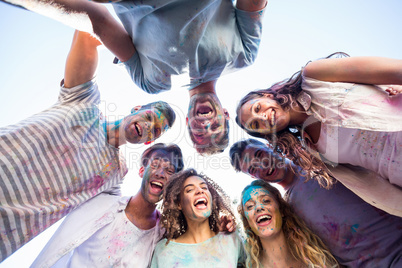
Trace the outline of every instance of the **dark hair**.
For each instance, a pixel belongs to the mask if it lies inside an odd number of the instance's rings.
[[[333,184],[335,180],[329,172],[324,162],[318,157],[310,153],[304,145],[304,141],[302,136],[300,127],[295,125],[294,126],[290,125],[284,129],[276,133],[268,134],[264,134],[246,129],[244,125],[242,125],[239,117],[241,108],[244,104],[253,99],[265,97],[269,94],[284,110],[290,110],[296,103],[297,96],[302,92],[302,69],[294,74],[289,78],[274,84],[270,88],[249,92],[239,103],[236,110],[237,114],[236,119],[236,123],[250,135],[255,137],[267,139],[273,146],[275,151],[283,154],[297,165],[307,172],[307,178],[315,178],[322,187],[329,189]],[[341,52],[336,52],[325,58],[348,56],[348,54]]]
[[[249,139],[245,140],[239,141],[233,144],[230,149],[229,154],[231,160],[231,164],[236,171],[240,173],[241,169],[240,164],[242,160],[242,156],[243,152],[249,144],[252,144],[260,146],[266,146],[265,144],[257,140],[253,139]]]
[[[185,233],[188,227],[186,220],[182,211],[178,209],[181,199],[181,192],[183,188],[183,185],[186,179],[192,176],[197,176],[203,179],[207,185],[212,197],[212,212],[209,218],[209,225],[212,231],[216,233],[219,231],[220,219],[220,215],[231,215],[233,220],[236,220],[230,206],[230,200],[221,187],[208,177],[202,174],[198,174],[196,170],[189,168],[173,175],[172,176],[164,188],[162,210],[161,221],[161,225],[165,230],[164,238],[167,238],[167,245],[171,239],[175,239]]]
[[[172,126],[175,121],[176,116],[175,113],[169,104],[163,101],[157,101],[155,102],[149,103],[145,105],[142,105],[140,109],[141,110],[154,108],[158,110],[165,116],[168,121],[168,123],[169,127],[173,127]]]
[[[224,134],[220,140],[212,141],[208,144],[202,145],[198,145],[195,140],[192,134],[192,131],[190,127],[190,124],[188,124],[188,129],[190,138],[194,145],[194,147],[199,154],[204,155],[211,155],[223,152],[227,147],[229,142],[229,119],[225,119],[224,128]]]
[[[178,172],[182,170],[184,166],[183,162],[183,158],[181,150],[176,144],[171,144],[167,145],[163,143],[157,143],[146,149],[143,153],[141,157],[141,165],[145,167],[147,165],[151,155],[156,151],[161,150],[159,151],[163,151],[167,153],[171,153],[174,155],[173,160],[174,163],[172,163],[175,167],[176,168],[176,172]]]
[[[238,211],[241,217],[246,235],[246,241],[245,245],[247,256],[247,260],[246,261],[247,267],[260,267],[259,259],[263,249],[260,238],[253,232],[245,216],[243,205],[244,192],[252,186],[259,186],[269,191],[278,204],[280,212],[283,216],[283,220],[282,229],[288,246],[293,257],[300,262],[310,266],[311,264],[315,267],[330,267],[337,266],[337,261],[329,251],[321,239],[310,230],[302,219],[298,217],[291,206],[283,199],[281,194],[277,188],[262,180],[254,180],[250,185],[246,186],[242,192]]]

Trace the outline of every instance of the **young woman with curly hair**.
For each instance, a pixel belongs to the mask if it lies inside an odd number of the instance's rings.
[[[247,255],[246,264],[248,268],[288,267],[338,267],[337,261],[327,249],[319,237],[311,232],[302,220],[295,214],[290,206],[282,197],[278,189],[266,182],[261,180],[255,180],[243,190],[241,197],[241,203],[238,208],[242,220],[246,235],[246,253]]]
[[[394,215],[400,203],[393,199],[385,198],[384,193],[390,192],[399,192],[395,197],[402,196],[399,186],[402,186],[402,103],[402,60],[377,57],[358,57],[330,58],[334,56],[349,56],[344,53],[334,53],[326,58],[309,63],[300,71],[294,74],[291,78],[275,84],[267,89],[249,92],[240,102],[237,108],[236,122],[251,135],[267,139],[278,152],[282,153],[305,171],[307,178],[316,178],[322,187],[331,188],[335,178],[367,202]],[[391,86],[376,86],[374,85],[395,84]],[[360,179],[364,174],[365,180]]]
[[[161,225],[166,231],[163,239],[156,246],[150,267],[192,267],[197,266],[224,267],[235,267],[243,260],[244,252],[242,242],[240,238],[236,232],[228,233],[219,232],[222,221],[220,216],[230,216],[234,222],[234,215],[230,209],[229,200],[227,196],[219,186],[206,176],[198,174],[194,169],[188,169],[173,176],[166,186],[164,190],[161,221]]]

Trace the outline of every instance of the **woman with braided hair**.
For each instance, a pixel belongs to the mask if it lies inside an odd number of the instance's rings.
[[[156,246],[151,263],[151,267],[192,267],[196,266],[225,267],[236,267],[242,261],[244,254],[242,241],[236,232],[229,233],[219,232],[220,228],[224,221],[222,216],[226,216],[230,217],[234,220],[234,215],[230,208],[229,199],[220,187],[208,177],[199,174],[193,169],[188,169],[174,175],[168,183],[164,190],[161,221],[161,225],[165,228],[165,233],[164,238]]]
[[[246,234],[246,239],[245,248],[247,257],[246,262],[246,266],[255,268],[282,267],[338,267],[337,261],[327,249],[319,237],[312,232],[299,217],[295,214],[290,206],[282,197],[278,189],[263,180],[255,180],[243,190],[241,197],[241,202],[238,208]]]

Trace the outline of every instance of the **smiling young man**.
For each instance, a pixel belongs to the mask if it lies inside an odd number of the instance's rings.
[[[314,179],[305,182],[305,178],[299,175],[298,168],[290,160],[277,161],[280,157],[265,144],[253,139],[236,142],[230,149],[231,162],[236,171],[240,171],[268,182],[276,182],[286,190],[286,199],[293,208],[297,215],[303,219],[311,230],[320,237],[340,264],[350,267],[400,267],[402,263],[402,218],[391,215],[372,206],[364,201],[340,183],[336,183],[331,190],[322,189]],[[361,176],[368,174],[362,172]]]
[[[31,267],[49,267],[53,265],[61,267],[148,267],[155,245],[163,237],[159,224],[160,215],[156,208],[156,203],[161,199],[163,190],[170,177],[183,169],[183,163],[181,149],[176,145],[167,145],[159,143],[150,147],[142,153],[139,175],[142,179],[141,187],[136,195],[129,197],[119,197],[105,192],[88,201],[77,209],[69,214],[35,261]]]
[[[107,123],[98,108],[100,101],[100,93],[94,76],[98,60],[97,46],[101,43],[86,33],[76,31],[66,63],[64,79],[61,86],[58,101],[53,106],[14,125],[0,128],[0,209],[1,213],[0,230],[1,238],[0,247],[1,261],[37,235],[89,199],[106,190],[121,183],[127,170],[124,160],[120,155],[118,147],[126,143],[141,143],[153,141],[165,132],[174,122],[175,114],[169,105],[163,102],[156,102],[142,106],[136,106],[130,114],[119,121]]]

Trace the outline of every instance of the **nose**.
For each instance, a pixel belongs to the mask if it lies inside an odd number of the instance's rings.
[[[196,190],[196,194],[200,194],[204,192],[204,191],[201,187],[197,187]]]
[[[210,124],[210,121],[208,120],[203,121],[201,122],[201,126],[204,128],[208,128]]]
[[[164,168],[158,168],[155,174],[155,176],[159,179],[164,179],[166,178],[165,173],[165,172]]]
[[[263,207],[261,203],[257,203],[256,206],[256,211],[259,212],[263,210]]]

